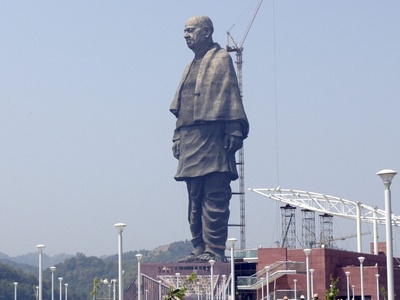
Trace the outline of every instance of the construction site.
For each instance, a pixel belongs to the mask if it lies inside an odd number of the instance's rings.
[[[139,278],[128,289],[125,298],[129,300],[152,300],[163,299],[171,289],[186,288],[185,299],[241,299],[246,300],[265,299],[269,300],[284,299],[285,295],[289,299],[345,299],[366,300],[373,299],[387,299],[388,281],[387,243],[378,241],[376,226],[384,224],[387,216],[383,210],[343,199],[320,194],[319,193],[280,189],[259,189],[253,191],[266,197],[284,203],[281,207],[281,240],[274,248],[242,249],[234,245],[236,240],[230,240],[230,262],[188,263],[142,264]],[[357,238],[358,244],[356,252],[337,249],[333,235],[333,216],[352,219],[358,224]],[[361,222],[373,223],[374,229],[374,240],[367,252],[362,250],[361,235]],[[394,257],[391,264],[394,278],[400,278],[400,259]],[[297,208],[301,209],[301,239],[297,236],[296,215]],[[399,216],[392,215],[392,226],[399,226]],[[316,232],[316,213],[319,213],[320,231]],[[400,294],[400,286],[393,286],[394,295]]]

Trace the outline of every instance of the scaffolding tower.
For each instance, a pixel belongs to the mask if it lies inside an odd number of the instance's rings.
[[[315,212],[311,210],[306,209],[302,209],[302,237],[301,242],[302,244],[302,248],[311,248],[315,247],[316,242],[315,225]]]
[[[325,213],[320,215],[320,239],[319,244],[327,248],[332,248],[333,246],[333,220],[333,216]]]
[[[296,207],[291,206],[288,204],[285,206],[279,207],[281,208],[282,230],[282,240],[281,247],[285,248],[294,249],[296,248],[296,219],[295,217]]]

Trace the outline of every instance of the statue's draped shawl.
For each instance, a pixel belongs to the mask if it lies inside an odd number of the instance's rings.
[[[212,121],[238,121],[242,124],[243,130],[243,138],[247,137],[249,126],[247,118],[244,110],[236,76],[232,60],[228,52],[215,43],[211,49],[206,53],[202,60],[200,65],[195,89],[194,106],[194,123],[202,123]],[[175,96],[170,107],[170,111],[178,118],[180,106],[180,92],[183,84],[189,72],[191,63],[185,68],[185,70]]]

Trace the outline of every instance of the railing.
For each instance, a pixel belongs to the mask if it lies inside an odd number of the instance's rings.
[[[282,261],[278,261],[271,265],[268,272],[268,279],[267,277],[267,273],[265,269],[263,269],[251,276],[238,276],[237,281],[237,288],[240,290],[248,290],[259,289],[262,285],[270,282],[284,275],[290,274],[301,273],[305,273],[305,262]],[[262,282],[261,278],[264,278]]]

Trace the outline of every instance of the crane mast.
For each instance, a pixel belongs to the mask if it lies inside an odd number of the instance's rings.
[[[232,192],[232,195],[239,195],[240,217],[240,224],[228,224],[228,226],[240,226],[240,249],[246,249],[246,232],[245,225],[246,227],[245,216],[245,194],[244,171],[244,145],[238,152],[238,158],[237,162],[239,175],[239,192]],[[248,34],[250,30],[261,5],[264,0],[259,0],[255,11],[247,27],[241,42],[240,45],[236,43],[229,31],[227,32],[228,38],[227,46],[226,48],[228,52],[236,52],[236,57],[237,73],[238,83],[242,100],[243,102],[243,86],[242,77],[243,55],[243,45]],[[232,40],[234,46],[229,46],[229,40]]]

